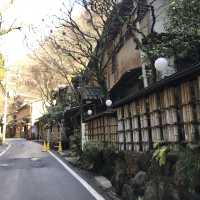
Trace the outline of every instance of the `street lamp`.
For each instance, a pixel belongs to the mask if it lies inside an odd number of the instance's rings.
[[[168,60],[166,58],[162,57],[161,57],[157,59],[156,60],[154,64],[157,71],[162,72],[166,70],[168,68],[169,64]]]
[[[90,108],[87,112],[87,113],[90,117],[93,113],[93,112]]]
[[[110,108],[112,105],[112,100],[108,99],[107,98],[106,102],[105,102],[107,107]]]
[[[175,68],[169,65],[169,60],[167,58],[161,57],[157,59],[154,64],[157,71],[160,72],[161,78],[164,78],[173,74],[176,72]]]

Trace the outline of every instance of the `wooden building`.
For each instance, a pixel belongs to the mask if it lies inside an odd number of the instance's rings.
[[[31,106],[27,104],[25,104],[16,110],[16,112],[14,112],[14,123],[12,124],[14,133],[13,134],[15,137],[20,138],[25,138],[30,139],[31,137]]]
[[[119,144],[119,149],[123,150],[146,151],[152,148],[155,143],[164,143],[176,149],[177,144],[190,144],[199,142],[200,129],[200,119],[199,110],[200,106],[199,102],[200,94],[200,66],[195,66],[195,67],[179,72],[165,79],[160,81],[155,84],[119,101],[115,102],[114,108],[117,110],[118,130]]]
[[[200,95],[200,66],[182,67],[182,70],[175,73],[165,78],[151,84],[145,88],[140,78],[142,74],[142,68],[141,53],[137,48],[134,38],[128,33],[124,38],[120,49],[113,57],[112,62],[109,63],[106,69],[106,76],[107,88],[109,92],[109,98],[113,101],[112,116],[106,116],[106,110],[102,110],[86,120],[87,130],[87,141],[100,141],[104,143],[111,143],[110,134],[115,135],[115,142],[119,150],[134,151],[148,151],[152,149],[155,144],[160,143],[168,144],[171,148],[176,149],[180,144],[184,145],[189,144],[198,143],[200,134],[200,105],[199,101]],[[118,35],[117,31],[126,27],[123,23],[115,32],[114,36],[108,46],[107,52],[111,51],[112,47],[118,39]],[[144,15],[139,24],[145,28],[143,30],[148,32],[148,15]],[[160,22],[165,18],[162,15],[162,19],[156,25],[156,31],[162,31],[163,23]],[[116,128],[107,132],[107,127],[112,127],[113,123]],[[156,1],[159,5],[164,1]],[[142,25],[147,24],[147,29]]]
[[[109,30],[108,34],[109,40],[106,44],[106,52],[104,52],[104,62],[107,63],[104,76],[105,76],[106,84],[109,95],[109,97],[104,97],[101,103],[102,105],[98,112],[93,112],[93,116],[85,120],[86,124],[86,133],[88,141],[100,141],[106,144],[114,144],[118,146],[122,149],[124,149],[123,145],[123,140],[122,136],[119,132],[123,129],[122,124],[118,123],[117,116],[118,113],[116,109],[109,110],[105,105],[106,98],[111,98],[113,102],[125,97],[131,93],[140,90],[143,86],[142,80],[138,79],[141,75],[142,71],[140,52],[137,47],[134,37],[126,24],[122,24],[117,18],[113,17]],[[122,2],[119,6],[119,12],[121,17],[125,17],[129,16],[133,8],[130,0],[127,0]],[[112,57],[108,63],[108,57],[109,59],[111,54]],[[119,44],[119,48],[115,49]],[[128,132],[129,127],[126,127]],[[96,105],[97,108],[99,105]]]

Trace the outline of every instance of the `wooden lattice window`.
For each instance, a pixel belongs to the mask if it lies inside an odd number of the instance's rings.
[[[160,125],[161,127],[160,112],[160,108],[158,96],[156,93],[149,96],[149,102],[150,122],[152,138],[152,142],[154,143],[158,143],[162,141],[162,137],[161,130]]]
[[[148,118],[147,103],[145,98],[143,98],[138,101],[139,111],[140,118],[141,132],[142,146],[142,150],[144,151],[148,151],[150,148],[150,144],[149,146],[150,142],[149,127]]]
[[[160,103],[161,109],[162,125],[164,142],[169,143],[177,143],[179,139],[178,130],[177,106],[176,95],[176,88],[174,87],[170,87],[172,88],[167,88],[163,90],[160,94]]]
[[[185,136],[185,140],[188,142],[193,142],[194,140],[195,132],[195,128],[193,122],[194,122],[194,118],[192,104],[192,95],[190,86],[190,82],[185,82],[187,83],[182,83],[180,87],[181,91],[181,103],[182,119],[183,125],[182,129]]]

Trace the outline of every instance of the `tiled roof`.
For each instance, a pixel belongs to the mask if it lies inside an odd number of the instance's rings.
[[[86,87],[82,88],[82,98],[85,100],[89,100],[98,99],[103,97],[103,95],[100,88],[98,87]]]

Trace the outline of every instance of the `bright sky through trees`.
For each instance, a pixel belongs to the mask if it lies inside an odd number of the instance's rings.
[[[38,31],[42,33],[47,33],[47,27],[52,28],[52,15],[59,15],[60,9],[62,6],[63,0],[14,0],[12,5],[9,8],[5,9],[5,2],[9,0],[2,0],[0,3],[0,9],[4,8],[3,10],[4,26],[9,26],[14,23],[17,26],[23,26],[21,33],[19,30],[13,31],[5,36],[0,38],[0,51],[6,56],[7,64],[10,65],[14,64],[15,61],[22,58],[25,55],[31,51],[27,48],[24,39],[24,35],[29,35],[29,41],[32,36],[29,33],[29,26],[39,27]],[[33,48],[34,46],[34,40],[33,42]],[[65,4],[67,1],[65,0]],[[44,21],[41,20],[44,19]]]

